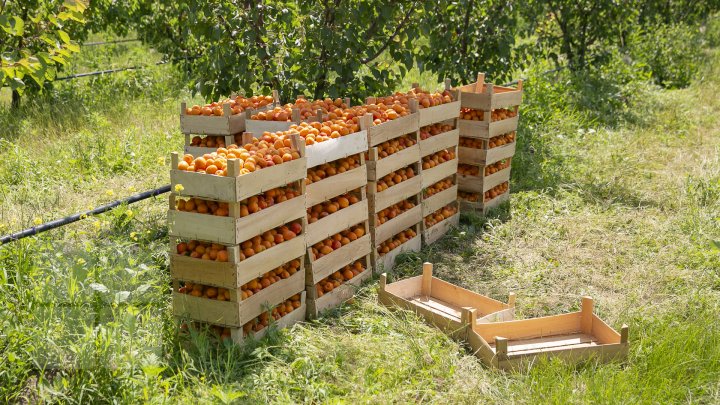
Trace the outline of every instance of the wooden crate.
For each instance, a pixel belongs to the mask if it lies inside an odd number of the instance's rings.
[[[367,186],[368,196],[370,207],[370,213],[376,213],[385,208],[409,197],[419,194],[422,190],[422,177],[419,168],[419,163],[415,163],[415,176],[383,191],[377,192],[377,184],[373,181],[368,181]]]
[[[334,139],[306,146],[307,166],[308,169],[313,168],[322,164],[327,163],[357,154],[364,154],[368,149],[368,133],[366,129],[361,131]]]
[[[380,256],[376,247],[385,241],[378,241],[373,250],[374,260],[374,268],[377,273],[388,272],[394,268],[396,258],[402,253],[411,252],[419,252],[422,247],[422,241],[421,226],[419,222],[413,226],[417,235],[417,236],[399,246],[383,256]]]
[[[369,223],[366,219],[363,223],[365,227],[365,235],[334,251],[317,259],[313,260],[311,249],[307,248],[305,252],[306,268],[306,274],[305,285],[314,285],[337,270],[371,253],[371,240],[369,227]]]
[[[516,149],[516,142],[489,149],[485,148],[481,149],[458,146],[458,155],[460,163],[480,165],[485,166],[514,156]]]
[[[241,132],[245,130],[245,113],[232,114],[229,104],[223,104],[223,116],[186,115],[187,104],[182,101],[180,111],[180,120],[181,132],[185,134],[224,135],[233,135]]]
[[[437,152],[441,150],[450,148],[459,144],[459,131],[456,127],[455,129],[441,133],[426,139],[419,141],[420,155],[423,157]]]
[[[308,208],[322,202],[337,196],[367,185],[367,170],[362,152],[360,155],[360,166],[351,170],[328,177],[318,182],[311,183],[306,186],[306,205]]]
[[[366,162],[369,181],[376,181],[380,179],[384,176],[394,171],[410,165],[415,164],[420,161],[420,151],[418,143],[384,158],[379,158],[377,147],[370,147],[368,153],[368,159]],[[417,131],[414,135],[416,142],[418,140]]]
[[[487,176],[471,176],[458,174],[458,181],[459,189],[464,191],[484,193],[492,188],[510,180],[511,166]],[[483,166],[479,170],[484,171]]]
[[[427,214],[423,213],[422,232],[424,246],[427,246],[435,242],[444,236],[449,231],[453,228],[458,228],[460,215],[459,202],[455,201],[450,203],[455,205],[458,210],[456,214],[430,227],[425,224],[425,217],[437,211],[437,210],[431,212]],[[441,207],[437,209],[443,208]]]
[[[457,147],[455,147],[456,157],[455,159],[445,162],[429,169],[423,169],[421,173],[422,181],[422,188],[425,188],[454,174],[457,173],[459,159],[457,157]]]
[[[184,280],[226,288],[238,288],[244,284],[296,258],[304,255],[306,250],[304,234],[299,235],[291,240],[283,242],[244,260],[240,260],[240,247],[236,245],[227,247],[229,259],[227,262],[221,262],[199,259],[176,254],[176,243],[172,243],[170,255],[170,270],[172,278]]]
[[[370,216],[370,227],[373,241],[373,245],[377,247],[380,243],[386,240],[404,230],[409,228],[422,221],[422,204],[421,206],[419,195],[410,196],[416,206],[387,221],[382,224],[377,223],[376,213],[372,213]]]
[[[306,235],[306,246],[310,247],[316,243],[326,238],[364,221],[368,221],[368,212],[369,206],[364,187],[360,187],[357,193],[360,199],[360,201],[323,218],[311,224],[308,224]]]
[[[231,328],[231,340],[237,344],[243,344],[251,340],[259,340],[263,338],[272,330],[284,329],[293,325],[306,319],[307,304],[306,291],[301,291],[301,306],[285,316],[276,321],[273,322],[267,327],[258,332],[251,332],[245,337],[242,328]]]
[[[307,318],[316,318],[324,311],[338,306],[354,297],[355,293],[362,283],[370,279],[373,273],[371,260],[370,259],[370,254],[366,254],[364,258],[366,269],[362,273],[343,283],[340,287],[336,288],[320,297],[317,297],[317,291],[315,285],[307,286],[306,289],[308,297]]]
[[[240,202],[230,202],[230,215],[226,217],[205,214],[177,211],[175,201],[177,197],[174,193],[170,195],[170,208],[168,212],[168,231],[171,236],[230,245],[236,245],[264,232],[295,220],[304,218],[306,214],[306,204],[304,194],[277,204],[245,217],[240,217]],[[304,180],[293,182],[301,193],[304,188]]]
[[[262,110],[247,110],[245,113],[245,130],[254,134],[261,135],[265,132],[271,132],[271,133],[289,130],[290,126],[301,122],[300,110],[293,107],[290,119],[289,121],[280,121],[256,120],[249,118],[255,113]]]
[[[461,106],[464,108],[469,108],[486,111],[501,108],[505,108],[519,105],[522,103],[523,87],[523,80],[518,80],[517,87],[505,87],[491,84],[484,81],[485,76],[484,73],[478,73],[477,82],[456,88],[461,94]]]
[[[433,267],[432,263],[423,263],[423,275],[388,284],[386,274],[380,275],[380,286],[378,292],[378,299],[380,303],[389,307],[397,307],[412,311],[423,317],[427,322],[435,326],[452,336],[459,338],[464,338],[468,328],[470,312],[468,308],[473,308],[475,316],[472,324],[481,324],[514,319],[515,293],[510,293],[507,305],[501,302],[441,280],[432,276]]]
[[[428,197],[422,196],[422,214],[423,218],[428,215],[458,199],[457,198],[458,187],[457,182],[457,174],[450,175],[453,179],[454,186]]]
[[[461,92],[458,90],[452,90],[449,79],[445,79],[445,89],[451,93],[454,101],[436,106],[432,107],[424,108],[419,107],[418,111],[419,115],[419,125],[420,127],[452,119],[458,118],[461,106]],[[413,87],[417,87],[414,83]]]
[[[170,176],[172,189],[179,195],[209,199],[219,201],[241,201],[247,198],[261,193],[270,189],[280,187],[293,181],[304,179],[306,175],[305,143],[296,135],[292,135],[293,149],[297,149],[301,157],[297,159],[240,176],[239,160],[235,159],[228,160],[228,176],[218,176],[178,170],[179,157],[177,152],[173,152],[171,156],[171,165]],[[243,136],[253,136],[247,133]],[[177,190],[180,184],[182,190]]]
[[[241,299],[241,290],[237,288],[231,290],[231,301],[222,301],[194,296],[177,292],[180,279],[173,279],[174,290],[172,294],[173,312],[175,316],[223,326],[239,328],[249,321],[257,317],[268,307],[273,307],[291,296],[304,290],[304,270],[301,263],[301,268],[294,274],[288,278],[275,283],[246,299]],[[301,256],[295,259],[303,261]],[[273,269],[269,268],[266,272]]]
[[[410,107],[412,113],[394,120],[387,121],[378,125],[373,125],[372,114],[365,115],[371,117],[360,121],[361,129],[368,131],[368,146],[373,147],[387,141],[403,135],[415,132],[419,130],[419,113],[417,113],[417,100],[411,100]],[[374,104],[376,98],[370,97],[366,100],[368,104]]]
[[[459,136],[466,137],[488,139],[497,136],[509,133],[517,130],[519,119],[519,114],[514,117],[498,121],[491,121],[490,115],[490,111],[485,111],[484,117],[484,121],[479,121],[459,119],[458,122]]]
[[[525,369],[532,364],[540,357],[555,357],[567,362],[573,363],[596,359],[602,361],[626,358],[629,350],[628,333],[628,325],[623,325],[619,333],[609,326],[593,312],[593,300],[589,297],[583,297],[581,311],[566,314],[521,320],[516,320],[493,323],[475,323],[477,311],[471,311],[467,339],[474,352],[485,364],[502,369]]]
[[[491,210],[499,206],[510,199],[510,191],[508,188],[508,191],[487,202],[471,202],[463,200],[458,198],[460,203],[460,207],[462,211],[471,211],[479,213],[483,215],[487,214]],[[482,193],[480,198],[483,198]],[[463,191],[460,187],[460,191]]]

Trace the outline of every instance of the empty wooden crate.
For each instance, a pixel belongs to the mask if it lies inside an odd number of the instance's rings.
[[[482,323],[514,319],[515,294],[511,293],[507,304],[457,286],[439,279],[432,276],[433,264],[424,262],[422,275],[392,283],[387,285],[386,273],[381,275],[378,296],[379,301],[386,306],[395,306],[413,311],[424,318],[429,322],[447,333],[457,337],[464,338],[465,328],[469,321],[468,316],[472,308],[475,315],[474,322],[478,324]]]
[[[602,361],[626,357],[629,349],[628,336],[628,327],[624,324],[619,334],[593,313],[593,301],[589,296],[582,299],[582,307],[580,311],[571,313],[530,319],[491,323],[472,322],[478,316],[477,312],[470,314],[470,323],[473,327],[468,329],[468,342],[480,359],[488,365],[504,369],[515,369],[528,366],[540,356],[553,356],[569,362],[576,362],[594,359]]]

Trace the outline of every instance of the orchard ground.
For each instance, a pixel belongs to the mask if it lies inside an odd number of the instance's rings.
[[[607,120],[566,107],[549,107],[542,97],[558,97],[539,76],[528,82],[528,98],[520,114],[543,119],[526,120],[518,133],[519,153],[514,161],[510,204],[485,219],[466,214],[461,228],[419,254],[404,255],[393,279],[419,274],[423,260],[433,260],[438,277],[504,301],[511,290],[518,294],[517,316],[522,318],[562,313],[578,309],[581,295],[596,298],[596,311],[615,328],[629,324],[631,348],[627,363],[567,365],[550,361],[516,374],[487,369],[462,346],[408,312],[390,311],[376,304],[375,280],[362,289],[357,300],[316,321],[301,324],[246,348],[216,344],[201,335],[179,340],[170,307],[165,195],[0,248],[0,397],[8,401],[112,402],[299,402],[582,403],[720,402],[720,252],[715,241],[720,240],[720,55],[709,50],[707,66],[691,87],[681,90],[642,89],[641,102],[631,105],[625,119]],[[4,234],[168,183],[169,153],[183,147],[177,117],[183,79],[176,76],[168,65],[147,70],[64,83],[45,100],[27,103],[20,111],[1,110],[0,126],[6,129],[0,142],[0,233]],[[117,45],[119,56],[143,59],[148,53],[136,44]],[[76,71],[91,71],[101,57],[87,57],[77,62]],[[433,87],[433,79],[417,75],[408,79]]]

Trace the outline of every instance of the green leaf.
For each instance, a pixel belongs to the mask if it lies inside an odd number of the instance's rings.
[[[10,35],[18,36],[22,36],[24,32],[24,21],[20,18],[16,16],[12,16],[0,15],[0,27]]]
[[[80,52],[80,46],[74,43],[69,43],[67,44],[66,44],[65,48],[70,51],[75,53]]]
[[[64,43],[69,44],[71,43],[71,40],[69,34],[62,30],[57,30],[56,32],[57,34]]]

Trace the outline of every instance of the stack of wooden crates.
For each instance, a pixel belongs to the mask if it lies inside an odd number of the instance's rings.
[[[422,248],[421,227],[422,218],[421,199],[422,187],[419,140],[419,114],[416,100],[411,100],[410,106],[411,112],[402,117],[376,125],[372,125],[372,116],[366,116],[362,126],[368,133],[367,190],[369,201],[369,212],[370,228],[373,250],[374,266],[377,272],[390,271],[394,265],[395,259],[401,252],[418,251]],[[383,157],[390,143],[401,140],[405,143],[408,139],[412,145]],[[376,99],[369,97],[366,104],[374,104]],[[393,248],[387,247],[392,242]],[[391,185],[388,187],[388,177]]]
[[[459,139],[458,120],[461,103],[459,90],[451,90],[450,80],[445,80],[445,89],[451,93],[452,102],[430,107],[419,109],[420,142],[421,170],[422,186],[421,203],[423,220],[422,225],[423,244],[428,245],[433,243],[444,235],[453,227],[457,227],[459,222],[459,204],[457,200],[457,190],[458,145]],[[440,216],[444,212],[451,215]]]
[[[308,317],[317,317],[321,311],[337,306],[353,296],[356,288],[372,276],[372,250],[368,214],[368,201],[366,192],[367,174],[364,156],[368,149],[368,130],[363,130],[344,136],[307,146],[307,164],[306,207],[309,216],[314,211],[323,213],[309,224],[305,235],[307,252],[306,257],[306,285],[308,297]],[[322,170],[322,176],[316,176]]]
[[[463,210],[472,210],[484,214],[490,209],[496,207],[509,199],[509,183],[512,157],[515,153],[516,138],[515,134],[518,126],[518,108],[522,101],[522,81],[518,81],[517,87],[503,87],[484,82],[484,74],[479,74],[477,82],[457,88],[461,93],[461,112],[458,126],[460,136],[458,180],[460,202]]]
[[[221,336],[239,343],[249,335],[260,337],[267,331],[266,327],[274,317],[281,328],[306,318],[304,257],[306,252],[305,235],[307,231],[305,184],[307,161],[304,142],[297,136],[292,136],[292,149],[299,152],[301,158],[242,175],[237,159],[228,160],[228,176],[218,176],[178,170],[179,157],[177,153],[172,153],[170,209],[168,213],[169,231],[171,240],[170,269],[173,285],[173,312],[180,318],[190,320],[194,323],[212,326]],[[239,127],[225,127],[220,131],[214,130],[213,121],[220,119],[241,119],[241,116],[212,117],[194,116],[196,128],[200,133],[226,136]],[[253,206],[268,201],[281,193],[292,197],[254,211]],[[277,233],[282,233],[283,229],[292,231],[293,238],[275,238],[271,243],[268,238]],[[219,207],[227,212],[211,214],[206,207]],[[244,133],[240,145],[251,141],[249,133]],[[184,132],[188,129],[181,113],[181,123]],[[206,208],[190,210],[187,205]]]

